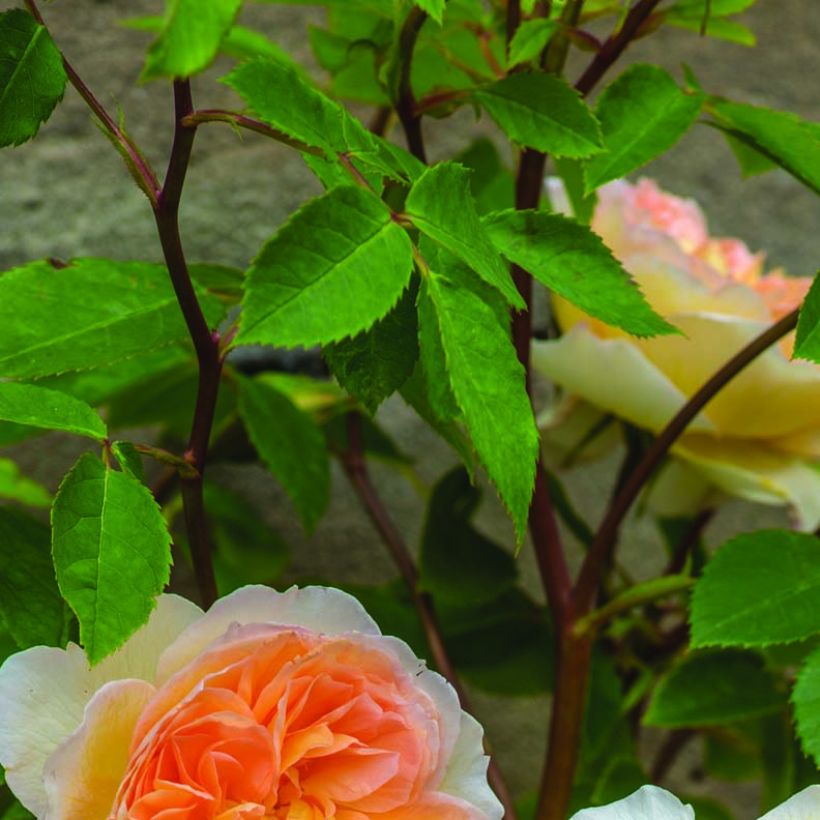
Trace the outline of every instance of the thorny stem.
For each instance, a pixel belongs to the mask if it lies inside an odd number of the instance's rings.
[[[418,590],[418,572],[410,552],[401,534],[383,504],[370,478],[365,458],[361,430],[361,417],[354,411],[347,415],[347,448],[341,455],[342,465],[362,505],[385,544],[411,595],[422,625],[431,654],[437,667],[454,688],[463,709],[470,711],[469,700],[455,668],[450,659],[443,641],[441,628],[430,596]],[[516,820],[513,800],[502,774],[493,757],[489,758],[488,777],[490,784],[504,807],[506,820]]]
[[[193,422],[185,458],[197,472],[190,476],[181,476],[181,488],[187,532],[199,590],[204,606],[208,607],[218,598],[211,555],[211,545],[203,498],[203,482],[209,439],[214,417],[222,367],[219,333],[211,330],[203,313],[189,273],[179,231],[179,207],[196,131],[195,126],[185,124],[184,119],[193,112],[190,81],[177,79],[174,84],[175,118],[174,138],[165,181],[154,211],[158,233],[174,290],[196,352],[199,370],[199,381]]]
[[[428,15],[415,5],[408,14],[399,36],[400,75],[395,107],[404,131],[408,150],[418,159],[426,164],[426,154],[421,127],[421,117],[415,110],[416,104],[411,85],[411,71],[415,44],[422,27],[426,21]]]
[[[758,336],[721,367],[686,403],[661,432],[647,451],[612,502],[600,526],[582,566],[574,594],[574,599],[579,610],[586,611],[591,605],[601,577],[601,573],[616,542],[621,524],[647,481],[664,459],[673,445],[697,415],[725,385],[760,355],[796,327],[799,312],[796,308]]]
[[[130,171],[154,207],[160,192],[160,186],[154,171],[133,142],[108,113],[100,102],[84,82],[62,52],[61,53],[63,66],[72,85],[89,107],[122,153]],[[26,7],[39,24],[45,26],[45,22],[34,0],[25,0]]]

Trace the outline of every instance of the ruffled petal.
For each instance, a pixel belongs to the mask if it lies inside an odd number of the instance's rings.
[[[685,805],[672,794],[656,786],[647,785],[625,798],[603,807],[585,809],[576,813],[570,820],[694,820],[695,814],[691,806]]]
[[[154,686],[144,681],[130,679],[111,682],[97,691],[86,707],[83,723],[47,760],[44,769],[50,820],[106,820],[128,763],[131,737],[139,715],[156,690]]]
[[[443,792],[470,802],[482,812],[482,817],[488,820],[501,820],[504,813],[503,807],[487,782],[487,767],[490,759],[483,753],[483,730],[480,724],[469,714],[461,712],[461,730],[444,778],[439,788]]]
[[[536,341],[533,345],[532,358],[533,366],[538,372],[554,381],[569,392],[640,427],[655,431],[660,430],[685,402],[685,395],[632,342],[621,339],[599,339],[583,325],[576,325],[558,340],[545,342]],[[691,431],[709,432],[713,427],[701,413],[689,426]]]
[[[764,815],[760,820],[816,820],[820,815],[820,785],[812,785],[792,797],[784,803]]]
[[[689,463],[713,484],[731,495],[759,503],[774,505],[790,504],[796,514],[798,527],[806,531],[814,531],[820,524],[820,472],[799,459],[748,440],[736,441],[697,435],[685,435],[673,448],[672,452]]]
[[[154,678],[159,655],[180,632],[203,613],[193,604],[175,595],[162,595],[146,625],[131,637],[122,648],[92,669],[82,649],[72,643],[65,649],[36,647],[11,656],[0,669],[0,763],[5,767],[7,782],[20,801],[36,816],[42,816],[46,806],[46,794],[43,779],[44,764],[51,755],[82,723],[86,705],[94,693],[107,682],[122,678],[139,678],[150,682]]]
[[[265,586],[257,585],[244,587],[218,600],[205,615],[189,626],[163,654],[158,665],[158,683],[163,683],[172,675],[184,667],[212,643],[225,634],[232,624],[265,624],[291,625],[332,636],[352,632],[379,635],[380,629],[354,596],[336,589],[321,587],[293,587],[282,593]]]

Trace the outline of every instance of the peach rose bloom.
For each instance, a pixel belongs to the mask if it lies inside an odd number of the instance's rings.
[[[480,725],[460,709],[454,690],[441,676],[428,670],[401,640],[384,636],[356,599],[340,591],[321,587],[292,588],[284,593],[260,586],[243,588],[218,601],[206,614],[182,597],[162,595],[150,620],[119,651],[91,669],[82,649],[71,643],[66,650],[39,646],[14,655],[0,669],[0,758],[11,790],[36,817],[51,820],[237,820],[268,817],[284,820],[500,820],[503,810],[487,783]]]
[[[594,319],[561,298],[553,298],[554,312],[563,334],[558,340],[534,343],[533,367],[583,403],[562,401],[548,416],[551,425],[571,418],[578,408],[589,417],[589,405],[653,432],[659,432],[692,394],[726,361],[769,326],[801,303],[812,281],[807,277],[789,278],[779,270],[764,272],[764,255],[752,253],[741,240],[710,237],[704,216],[695,202],[662,192],[653,181],[643,178],[635,185],[620,180],[602,187],[591,225],[635,279],[653,308],[681,330],[683,335],[638,339]],[[813,531],[820,523],[820,470],[808,463],[820,458],[820,366],[789,360],[794,334],[762,355],[719,393],[692,423],[672,451],[676,458],[661,472],[650,498],[663,514],[681,514],[714,502],[722,493],[768,504],[790,504],[800,526]],[[557,210],[569,210],[560,183],[549,181],[551,197]]]

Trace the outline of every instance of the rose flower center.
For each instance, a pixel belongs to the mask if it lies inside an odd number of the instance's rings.
[[[354,820],[412,805],[436,774],[441,740],[437,713],[432,701],[393,657],[358,637],[355,643],[344,638],[328,638],[298,629],[256,625],[233,628],[224,639],[166,682],[143,710],[134,732],[129,763],[110,816],[116,820],[229,819],[267,817],[307,820],[336,817]]]

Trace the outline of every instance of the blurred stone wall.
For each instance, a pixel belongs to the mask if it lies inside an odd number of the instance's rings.
[[[141,193],[128,181],[119,158],[96,129],[79,97],[71,90],[35,142],[0,153],[0,270],[37,257],[93,255],[160,260],[151,213]],[[243,267],[292,210],[320,189],[294,152],[249,133],[239,137],[225,126],[200,129],[183,204],[182,231],[189,258]],[[710,40],[676,29],[664,30],[634,45],[623,62],[654,61],[678,74],[682,62],[692,66],[706,89],[740,101],[786,109],[817,120],[820,20],[817,0],[761,0],[742,19],[757,33],[760,43],[755,50]],[[675,149],[645,170],[672,192],[699,199],[716,234],[737,235],[795,274],[810,274],[820,265],[820,203],[784,173],[776,172],[742,182],[731,153],[717,131],[696,126]],[[123,17],[161,13],[162,0],[66,0],[43,7],[57,42],[110,111],[122,108],[127,128],[157,168],[162,168],[170,145],[172,109],[166,84],[137,85],[147,36],[118,26]],[[291,578],[324,576],[342,582],[377,582],[394,577],[393,567],[338,472],[329,513],[311,538],[304,537],[282,492],[260,468],[216,468],[211,477],[248,494],[293,547]],[[548,712],[547,698],[495,699],[475,693],[476,712],[486,724],[515,791],[535,787],[544,745],[542,726]],[[419,474],[430,484],[455,461],[450,451],[425,429],[399,400],[390,400],[379,417],[406,451],[418,457]],[[305,25],[322,19],[318,9],[250,4],[244,18],[310,65]],[[375,465],[376,481],[409,543],[417,543],[423,517],[423,498],[405,479]],[[424,124],[432,156],[439,159],[466,145],[476,133],[495,134],[492,124],[465,110],[452,119]],[[572,470],[565,478],[581,509],[596,521],[607,498],[617,458]],[[53,487],[77,455],[75,444],[40,440],[14,449],[32,474]],[[646,576],[660,566],[657,538],[649,521],[632,521],[624,540],[624,559],[636,573]],[[716,544],[730,532],[784,522],[783,512],[731,503],[708,530],[709,541]],[[221,61],[195,83],[195,99],[201,107],[236,107],[232,91],[214,82],[230,65]],[[483,529],[510,545],[512,532],[490,491],[479,517]],[[699,764],[694,748],[673,775],[691,791],[699,789],[690,776]],[[754,817],[754,789],[730,790],[740,817]],[[528,588],[540,598],[532,557],[526,545],[520,559]]]

